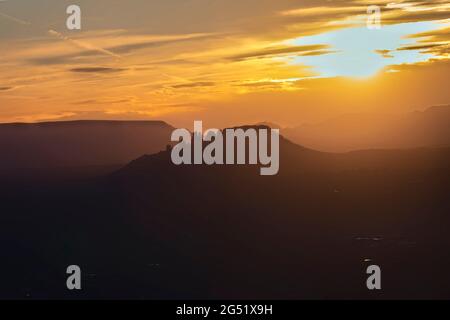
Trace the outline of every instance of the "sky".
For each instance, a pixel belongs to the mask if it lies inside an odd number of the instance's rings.
[[[292,126],[325,120],[344,113],[376,112],[394,113],[425,109],[432,106],[450,104],[448,85],[450,78],[449,46],[450,42],[450,1],[440,0],[367,1],[359,0],[167,0],[163,1],[145,0],[0,0],[0,122],[25,122],[88,119],[164,120],[176,126],[191,127],[194,120],[203,120],[209,127],[222,127],[268,121],[284,126]],[[66,7],[75,4],[81,8],[81,30],[68,30]],[[380,10],[380,28],[368,28],[368,8],[375,4]]]

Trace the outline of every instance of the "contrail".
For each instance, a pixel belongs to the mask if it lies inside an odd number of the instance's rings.
[[[31,25],[31,23],[14,17],[1,12],[0,11],[0,16],[5,18],[11,21],[18,23],[22,25]],[[7,0],[0,0],[0,2],[5,2],[9,0]]]
[[[50,29],[49,31],[48,29],[48,33],[59,38],[63,40],[68,41],[80,48],[88,50],[94,50],[107,55],[117,58],[122,58],[121,56],[116,54],[111,51],[104,49],[103,48],[94,46],[88,43],[83,42],[78,40],[72,39],[54,30]]]
[[[31,25],[31,23],[14,17],[8,15],[0,12],[0,16],[1,16],[11,21],[16,22],[22,25]],[[6,1],[2,1],[0,2],[4,2]]]
[[[111,51],[98,47],[92,45],[81,41],[72,39],[52,29],[51,28],[48,32],[48,33],[59,38],[63,40],[68,41],[80,48],[87,50],[94,50],[101,53],[111,56],[115,58],[122,58],[121,56],[116,54]],[[11,21],[18,23],[22,25],[26,25],[30,26],[32,24],[31,23],[11,16],[0,12],[0,16],[5,18]],[[0,0],[0,2],[5,2],[8,0]]]

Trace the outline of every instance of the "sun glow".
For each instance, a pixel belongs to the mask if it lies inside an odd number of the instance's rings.
[[[360,78],[371,77],[384,68],[391,65],[412,64],[427,61],[435,56],[430,53],[425,53],[420,48],[403,50],[416,44],[418,40],[408,36],[415,34],[432,31],[443,27],[435,22],[416,22],[384,26],[378,30],[371,30],[365,27],[355,27],[311,36],[301,37],[287,41],[290,45],[328,45],[332,52],[321,55],[299,56],[290,60],[290,64],[302,64],[312,66],[318,77],[334,77],[339,76]]]

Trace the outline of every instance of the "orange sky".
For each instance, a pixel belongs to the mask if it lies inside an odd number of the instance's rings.
[[[0,122],[82,119],[163,119],[177,126],[192,126],[192,120],[204,120],[208,126],[220,127],[263,121],[268,121],[288,126],[329,118],[342,113],[357,112],[401,112],[450,103],[448,87],[449,74],[450,1],[436,1],[284,0],[249,0],[233,1],[219,0],[119,1],[115,0],[77,1],[82,11],[82,31],[70,31],[65,28],[66,8],[72,1],[48,0],[11,0],[0,2]],[[375,3],[381,7],[381,30],[366,29],[367,6]]]

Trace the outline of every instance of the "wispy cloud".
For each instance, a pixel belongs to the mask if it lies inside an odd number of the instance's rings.
[[[182,84],[174,85],[172,87],[177,89],[188,88],[205,87],[210,87],[215,85],[215,83],[213,82],[195,82],[191,83],[186,83]]]
[[[284,55],[307,55],[313,53],[324,54],[327,52],[324,50],[329,48],[329,45],[320,44],[315,45],[308,45],[294,46],[272,47],[266,48],[245,53],[235,55],[228,58],[231,60],[237,61],[244,60],[250,58],[260,58],[277,56]]]
[[[105,73],[120,72],[126,70],[122,68],[101,67],[79,67],[81,68],[76,68],[70,69],[70,71],[78,73]]]
[[[89,43],[68,37],[57,31],[50,29],[49,34],[57,37],[62,40],[67,41],[73,44],[82,49],[95,51],[96,52],[111,56],[112,57],[117,58],[121,58],[121,56],[117,54],[116,54],[110,50],[104,49],[100,47],[93,45]]]

